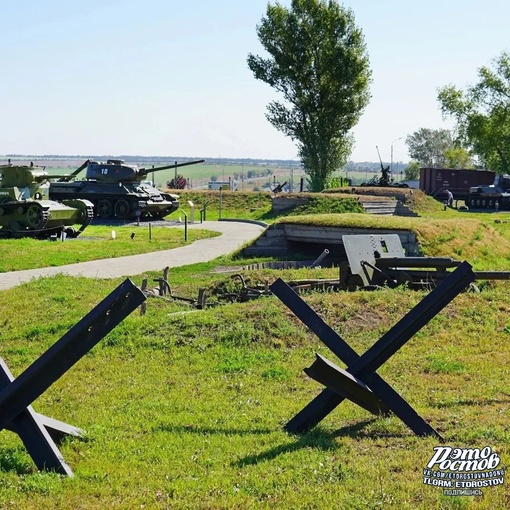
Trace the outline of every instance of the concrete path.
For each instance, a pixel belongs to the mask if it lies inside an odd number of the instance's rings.
[[[176,267],[209,261],[223,255],[231,253],[244,244],[260,236],[265,229],[265,226],[253,223],[228,221],[207,221],[202,223],[189,224],[187,229],[206,229],[221,232],[220,236],[213,238],[199,240],[189,245],[168,250],[138,255],[98,260],[56,267],[51,267],[5,273],[0,273],[0,290],[4,290],[38,277],[55,275],[61,273],[76,276],[81,276],[95,278],[109,278],[140,275],[147,271],[157,271],[169,267]],[[184,228],[182,225],[172,228]]]

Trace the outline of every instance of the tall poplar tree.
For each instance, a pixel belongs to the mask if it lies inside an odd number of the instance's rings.
[[[353,12],[332,0],[292,0],[290,9],[277,3],[268,4],[266,14],[256,28],[259,40],[269,56],[266,58],[249,54],[247,62],[255,77],[267,83],[283,95],[284,102],[274,101],[268,104],[266,117],[272,125],[297,143],[298,153],[308,177],[308,183],[310,191],[322,191],[332,172],[344,165],[352,151],[353,139],[350,131],[357,123],[370,98],[369,87],[371,80],[369,60],[362,32],[356,25]]]

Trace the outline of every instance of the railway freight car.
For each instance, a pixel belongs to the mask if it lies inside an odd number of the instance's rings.
[[[441,201],[446,200],[446,190],[451,190],[455,201],[468,199],[470,188],[480,186],[485,186],[493,183],[496,175],[494,171],[465,169],[429,168],[420,168],[420,175],[419,188],[427,194],[436,198]]]

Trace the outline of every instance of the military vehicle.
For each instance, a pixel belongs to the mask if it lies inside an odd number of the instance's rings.
[[[61,202],[45,199],[46,190],[40,185],[54,177],[44,171],[44,167],[23,165],[11,164],[10,160],[6,165],[0,165],[0,237],[27,237],[48,238],[53,235],[59,235],[64,231],[68,237],[77,237],[93,219],[93,204],[86,200],[65,200]],[[77,225],[81,225],[78,231],[73,227]]]
[[[468,196],[466,200],[466,205],[471,209],[505,210],[510,210],[510,174],[504,174],[500,175],[496,175],[493,185],[486,185],[470,187]]]
[[[370,181],[362,183],[360,186],[367,187],[391,187],[408,188],[409,186],[405,183],[395,183],[390,175],[390,166],[384,166],[380,155],[378,147],[376,145],[377,152],[379,157],[381,169],[381,177],[374,176]]]
[[[108,159],[105,163],[88,160],[70,175],[50,184],[49,197],[54,200],[61,200],[73,198],[88,199],[95,205],[95,216],[104,219],[152,218],[161,219],[179,208],[179,196],[172,194],[164,193],[149,184],[146,180],[149,173],[202,163],[206,160],[189,161],[155,168],[140,168],[136,165],[127,164],[121,159]],[[86,175],[85,180],[73,180],[85,167]]]

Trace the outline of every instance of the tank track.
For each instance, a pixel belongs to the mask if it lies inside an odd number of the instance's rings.
[[[91,205],[86,207],[85,212],[85,217],[83,222],[81,226],[74,237],[76,237],[93,221],[94,217],[94,207],[95,206]]]
[[[50,216],[50,212],[46,210],[42,210],[42,219],[40,223],[42,228],[35,229],[15,230],[4,227],[0,229],[0,238],[20,238],[27,237],[43,239],[48,238],[51,236],[57,236],[64,232],[71,238],[76,238],[92,221],[94,217],[94,209],[93,205],[85,206],[84,215],[84,219],[78,231],[70,227],[60,226],[48,228],[43,227],[48,223]]]
[[[0,238],[38,237],[45,231],[45,227],[50,219],[50,212],[41,207],[39,213],[40,213],[40,218],[37,225],[37,228],[28,226],[24,228],[16,229],[17,228],[4,227],[0,229]],[[2,214],[9,214],[11,210],[19,207],[19,204],[8,203],[4,202],[2,205]],[[30,204],[24,211],[25,215],[31,207],[34,207],[34,204]],[[38,208],[41,206],[36,204]]]

